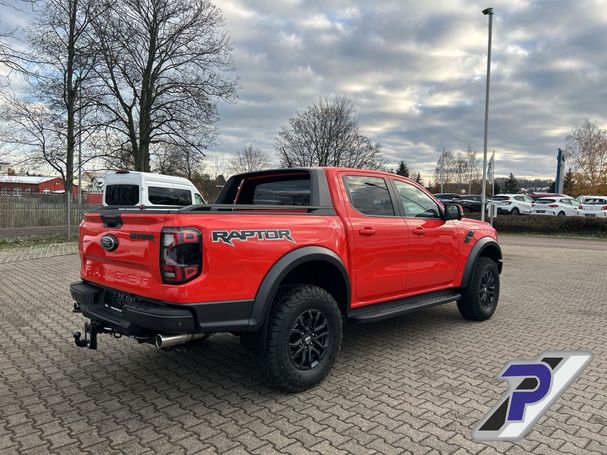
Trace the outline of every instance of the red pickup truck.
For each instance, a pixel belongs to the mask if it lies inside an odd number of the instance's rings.
[[[84,333],[74,332],[76,346],[96,349],[98,333],[123,335],[164,348],[204,337],[213,332],[229,332],[239,336],[242,346],[263,358],[267,378],[272,386],[284,391],[300,391],[318,384],[329,372],[340,349],[343,322],[366,323],[453,301],[466,319],[484,320],[492,316],[498,301],[502,257],[495,230],[487,223],[462,218],[461,206],[437,202],[425,189],[409,179],[388,173],[342,168],[306,168],[263,171],[231,176],[214,204],[183,207],[106,207],[86,214],[80,228],[81,281],[70,285],[75,309],[87,318]]]

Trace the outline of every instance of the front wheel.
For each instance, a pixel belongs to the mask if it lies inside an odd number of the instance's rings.
[[[341,346],[342,330],[341,313],[333,297],[324,289],[310,285],[289,285],[281,288],[271,310],[267,331],[267,343],[264,356],[265,360],[266,377],[270,386],[285,392],[299,392],[310,388],[321,382],[331,369]]]
[[[500,281],[499,273],[496,262],[491,259],[486,257],[480,257],[477,261],[473,274],[468,285],[464,290],[461,299],[456,303],[461,314],[467,319],[481,321],[488,319],[492,316],[495,311],[499,299]]]

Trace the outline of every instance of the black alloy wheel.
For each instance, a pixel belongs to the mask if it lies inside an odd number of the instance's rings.
[[[291,329],[289,340],[290,357],[295,367],[301,370],[309,370],[317,366],[329,349],[330,337],[329,325],[326,316],[322,311],[315,309],[311,309],[303,312],[296,320]]]
[[[486,270],[481,277],[480,281],[479,296],[480,303],[483,307],[488,308],[492,307],[495,299],[496,293],[496,283],[494,274],[490,270]]]

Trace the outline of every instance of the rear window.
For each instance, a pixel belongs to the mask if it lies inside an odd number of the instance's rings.
[[[383,178],[376,177],[354,176],[346,176],[344,181],[352,206],[365,215],[378,216],[394,216],[394,210],[393,205],[386,183]]]
[[[105,189],[105,200],[107,205],[117,205],[128,206],[137,205],[139,202],[139,185],[108,185]]]
[[[311,186],[309,173],[302,173],[300,174],[253,177],[243,180],[235,202],[237,204],[270,205],[301,206],[309,206],[311,197]]]
[[[492,199],[492,200],[497,201],[505,201],[510,200],[510,197],[508,196],[494,196]]]
[[[549,204],[554,203],[557,201],[554,199],[541,198],[536,201],[537,204]]]
[[[150,186],[148,189],[148,199],[151,204],[160,205],[166,205],[187,206],[192,205],[192,196],[190,190],[165,187],[158,187]]]
[[[598,205],[607,204],[607,199],[598,199],[594,198],[596,199],[587,199],[584,203],[584,204],[593,205]]]

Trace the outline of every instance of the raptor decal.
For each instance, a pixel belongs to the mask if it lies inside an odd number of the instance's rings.
[[[255,240],[264,241],[270,241],[287,240],[296,244],[289,229],[262,229],[260,230],[242,230],[220,231],[211,231],[212,243],[224,243],[234,247],[234,240],[243,241]]]

